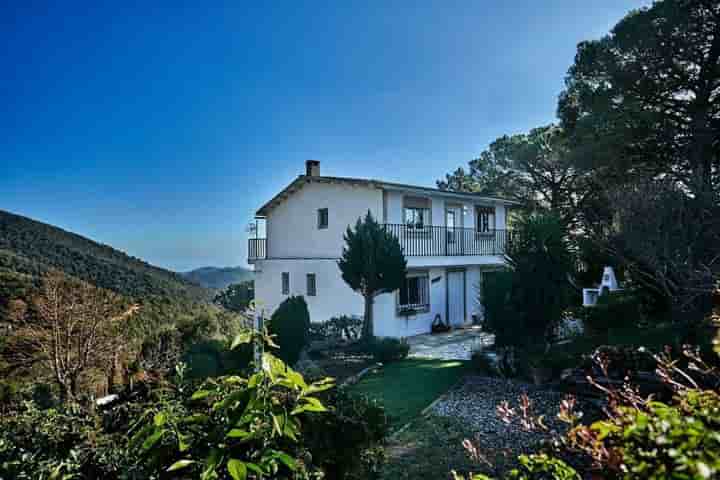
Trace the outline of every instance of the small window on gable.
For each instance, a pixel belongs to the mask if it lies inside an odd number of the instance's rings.
[[[328,208],[321,208],[323,209],[318,209],[317,214],[317,219],[318,229],[327,229],[328,227],[329,219],[328,212]]]
[[[289,272],[282,272],[281,276],[282,278],[282,284],[281,286],[283,295],[288,295],[290,287],[289,284],[290,283]]]
[[[307,296],[316,296],[317,292],[316,291],[316,275],[313,273],[308,273],[306,277],[307,281]]]
[[[492,207],[476,207],[476,232],[481,233],[489,233],[495,230],[495,209]]]

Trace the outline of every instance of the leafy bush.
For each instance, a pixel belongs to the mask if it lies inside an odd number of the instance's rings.
[[[495,375],[497,374],[497,362],[483,349],[477,349],[472,351],[471,358],[471,362],[474,369],[482,374]]]
[[[302,296],[291,296],[281,303],[272,315],[268,327],[270,334],[275,335],[274,341],[280,347],[276,355],[288,364],[295,364],[299,357],[300,353],[308,343],[309,339],[310,319],[306,301]]]
[[[571,467],[561,460],[544,454],[538,454],[534,455],[521,455],[518,459],[521,465],[520,467],[512,470],[507,478],[513,480],[581,480],[579,474]]]
[[[324,322],[313,322],[310,326],[310,338],[314,340],[330,340],[340,342],[344,341],[351,342],[359,340],[362,332],[362,318],[344,315],[334,317]]]
[[[605,334],[612,329],[632,327],[638,325],[641,318],[639,299],[633,294],[626,292],[611,292],[600,296],[595,306],[584,308],[584,324],[591,332]]]
[[[176,472],[170,478],[245,479],[250,474],[258,477],[307,479],[314,475],[315,466],[302,447],[302,421],[309,413],[326,412],[326,408],[315,395],[332,387],[331,379],[308,384],[301,375],[290,368],[281,360],[266,352],[263,356],[262,369],[249,377],[228,376],[208,381],[187,400],[168,399],[152,405],[137,419],[130,442],[130,449],[140,455],[154,471]],[[250,344],[255,335],[246,333],[237,338],[234,344]]]
[[[566,239],[567,235],[565,228],[558,218],[551,214],[534,214],[519,221],[507,248],[507,259],[512,271],[485,275],[481,301],[485,309],[485,329],[496,335],[495,343],[498,347],[513,346],[521,347],[537,345],[540,338],[549,341],[571,299],[568,277],[572,269],[571,257]]]
[[[248,345],[240,345],[238,348],[230,349],[226,342],[215,340],[200,342],[194,344],[189,347],[183,356],[182,361],[187,364],[189,370],[188,377],[196,379],[203,379],[216,376],[242,372],[249,366],[253,358],[252,346]]]
[[[617,452],[622,460],[623,472],[622,477],[627,479],[640,478],[655,480],[670,478],[716,478],[720,473],[720,395],[713,391],[689,390],[680,396],[677,404],[669,405],[658,402],[648,402],[646,411],[628,406],[621,407],[617,416],[593,424],[590,428],[601,438],[605,448]]]
[[[383,338],[381,339],[374,339],[370,345],[371,352],[375,361],[383,363],[389,363],[407,358],[410,349],[409,345],[405,340],[401,340],[394,338]]]
[[[381,404],[364,396],[351,394],[344,389],[330,390],[321,400],[333,413],[329,415],[318,415],[310,417],[303,429],[303,439],[315,462],[320,465],[329,479],[360,479],[375,478],[384,459],[383,450],[379,448],[387,437],[390,424],[384,408]]]

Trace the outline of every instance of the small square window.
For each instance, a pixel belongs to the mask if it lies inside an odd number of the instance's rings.
[[[289,285],[290,281],[289,276],[289,272],[282,272],[282,294],[284,295],[288,295],[289,293]]]
[[[317,213],[317,217],[318,229],[327,229],[328,227],[329,219],[328,212],[328,208],[321,208],[323,209],[318,209]]]
[[[317,292],[316,291],[316,276],[314,273],[310,273],[306,275],[307,283],[307,296],[316,296]]]

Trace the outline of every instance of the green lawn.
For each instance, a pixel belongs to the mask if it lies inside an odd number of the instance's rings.
[[[413,359],[407,359],[397,362],[388,364],[375,373],[370,374],[364,377],[355,385],[351,387],[351,391],[361,393],[377,399],[382,402],[391,418],[394,428],[398,428],[417,417],[424,408],[458,382],[463,375],[469,371],[469,362]]]

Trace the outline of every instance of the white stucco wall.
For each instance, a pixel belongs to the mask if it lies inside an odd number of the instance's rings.
[[[286,200],[272,210],[266,219],[268,258],[336,258],[340,256],[343,244],[343,235],[348,225],[353,224],[369,210],[377,220],[382,218],[382,191],[364,186],[351,186],[344,184],[308,183]],[[317,211],[322,208],[328,208],[328,229],[317,229]]]
[[[350,289],[342,279],[336,260],[292,260],[265,260],[258,263],[255,278],[255,290],[256,302],[269,316],[288,295],[282,294],[282,272],[288,272],[290,280],[290,294],[304,296],[309,308],[311,320],[318,322],[343,314],[350,315],[363,315],[363,298]],[[307,296],[306,285],[306,277],[307,273],[314,273],[316,277],[316,296]]]

